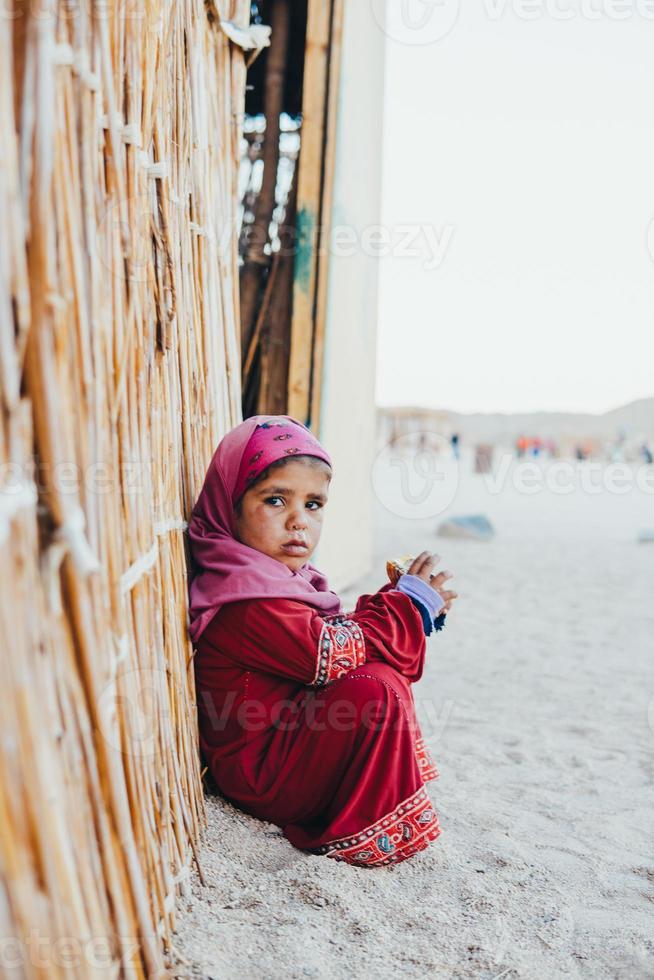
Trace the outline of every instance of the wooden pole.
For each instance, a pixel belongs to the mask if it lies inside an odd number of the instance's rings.
[[[269,228],[276,202],[279,157],[280,121],[283,103],[287,61],[290,18],[290,0],[274,0],[271,11],[271,44],[266,53],[264,107],[266,126],[263,142],[263,172],[262,185],[256,201],[255,217],[249,233],[248,247],[243,259],[240,294],[241,326],[243,361],[245,362],[255,327],[256,313],[260,305],[260,292],[264,271],[269,269],[271,260],[265,250],[269,242]]]
[[[336,127],[336,117],[343,10],[343,0],[333,0],[328,5],[309,0],[305,59],[297,221],[297,252],[295,260],[288,395],[288,413],[315,426],[319,423],[320,388],[324,343],[324,323],[327,293],[328,252]]]
[[[330,259],[329,244],[331,240],[332,220],[332,208],[337,132],[337,120],[344,11],[344,0],[333,0],[330,36],[327,96],[327,116],[323,176],[323,191],[321,203],[320,236],[317,263],[317,292],[311,370],[311,396],[310,417],[315,433],[320,435],[322,385],[324,369],[324,353]]]

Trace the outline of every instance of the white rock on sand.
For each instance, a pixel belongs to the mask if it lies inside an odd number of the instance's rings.
[[[379,504],[376,572],[342,598],[349,609],[354,596],[383,584],[385,558],[430,548],[443,555],[442,566],[453,570],[460,597],[445,629],[429,638],[427,668],[415,691],[422,728],[443,775],[428,787],[440,816],[444,834],[422,854],[395,867],[363,870],[294,850],[275,826],[257,821],[216,797],[208,799],[209,827],[202,853],[206,887],[194,883],[192,897],[180,916],[177,946],[187,962],[178,976],[234,978],[468,977],[483,978],[654,978],[654,870],[652,805],[654,726],[652,667],[654,552],[637,544],[637,530],[651,523],[654,495],[643,491],[557,494],[548,490],[520,495],[509,482],[500,494],[489,494],[484,476],[470,474],[466,458],[456,498],[445,513],[416,521],[393,517]],[[498,531],[494,541],[482,542],[436,539],[434,529],[442,516],[486,512]]]

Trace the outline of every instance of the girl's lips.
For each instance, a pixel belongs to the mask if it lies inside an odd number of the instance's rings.
[[[290,543],[281,545],[283,549],[291,553],[301,553],[307,550],[307,544]]]

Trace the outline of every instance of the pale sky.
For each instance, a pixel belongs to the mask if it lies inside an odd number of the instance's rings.
[[[377,403],[383,405],[413,403],[467,412],[552,410],[601,412],[637,398],[654,395],[654,259],[648,250],[648,228],[654,217],[654,2],[648,19],[641,12],[647,0],[543,0],[541,20],[527,21],[516,16],[517,0],[467,0],[448,36],[423,45],[387,40],[382,224],[389,229],[392,251],[400,251],[404,225],[419,256],[391,255],[381,260]],[[445,249],[438,268],[425,269],[437,241]],[[436,16],[452,15],[454,0],[439,0]],[[612,19],[613,8],[630,12],[626,21]],[[408,7],[429,12],[422,0],[409,0]],[[556,10],[573,10],[570,20],[556,19]],[[388,24],[387,30],[403,38],[402,25]],[[604,11],[591,21],[582,10]],[[420,228],[431,226],[432,245]]]

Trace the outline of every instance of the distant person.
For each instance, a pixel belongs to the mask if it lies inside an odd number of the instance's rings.
[[[641,454],[645,463],[649,465],[653,463],[653,456],[648,444],[644,442],[641,447]]]
[[[457,460],[459,459],[460,449],[460,438],[458,433],[453,433],[450,438],[450,442],[454,458]]]
[[[608,454],[610,462],[615,463],[622,462],[624,458],[624,454],[621,443],[615,442],[610,448],[609,454]]]
[[[529,444],[528,440],[524,435],[520,435],[517,440],[516,445],[516,449],[518,458],[522,458],[526,454]]]
[[[476,447],[474,469],[475,473],[487,473],[491,472],[492,468],[493,446],[489,444],[478,444]]]

